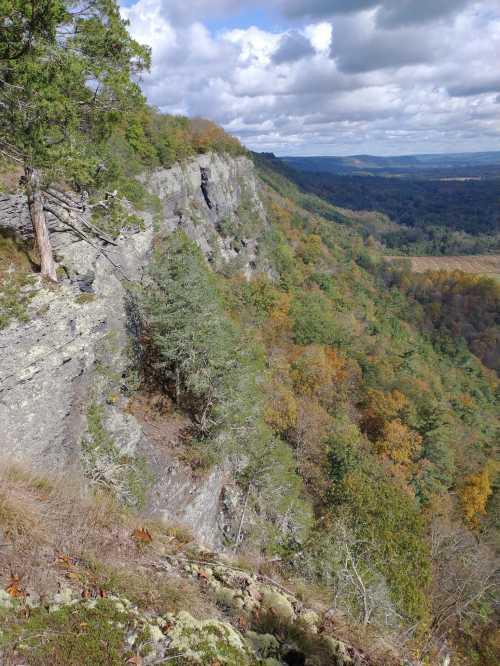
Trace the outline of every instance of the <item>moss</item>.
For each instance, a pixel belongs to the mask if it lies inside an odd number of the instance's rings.
[[[247,639],[258,656],[265,659],[279,656],[279,652],[280,646],[276,638],[270,634],[260,634],[249,630],[246,634]]]
[[[271,613],[279,620],[283,622],[290,622],[294,619],[295,613],[292,605],[287,597],[275,590],[271,589],[267,589],[263,592],[262,607],[265,612]]]
[[[188,612],[180,612],[173,627],[168,634],[171,640],[170,649],[173,655],[182,654],[171,662],[177,666],[202,665],[217,663],[221,666],[251,666],[256,663],[255,656],[249,646],[240,635],[228,624],[215,620],[197,621]]]
[[[122,666],[132,654],[126,640],[128,630],[134,628],[134,621],[123,607],[111,600],[103,599],[95,602],[68,605],[56,610],[48,611],[44,608],[32,609],[28,618],[22,620],[20,614],[3,612],[1,619],[0,648],[7,659],[17,654],[34,666]],[[143,638],[149,638],[148,632],[143,632]]]

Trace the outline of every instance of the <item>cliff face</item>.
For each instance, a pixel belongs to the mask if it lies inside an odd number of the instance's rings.
[[[122,234],[114,246],[83,238],[51,216],[50,228],[59,264],[64,277],[56,288],[36,284],[28,323],[14,322],[0,332],[0,391],[1,455],[11,460],[26,462],[42,471],[81,469],[82,459],[81,446],[89,428],[88,413],[91,405],[99,405],[103,427],[123,454],[145,458],[154,474],[147,502],[151,511],[169,521],[178,521],[191,527],[201,541],[212,547],[222,543],[222,498],[225,481],[224,470],[217,469],[206,479],[195,482],[188,471],[177,461],[166,443],[153,437],[129,411],[129,398],[123,389],[131,363],[127,350],[133,330],[127,286],[142,279],[155,235],[160,239],[179,227],[198,243],[208,260],[217,267],[232,264],[249,275],[259,261],[256,231],[266,224],[252,163],[244,157],[235,159],[208,154],[181,165],[153,173],[144,183],[161,203],[161,211],[154,220],[151,214],[144,215],[144,229]],[[26,207],[20,196],[2,196],[0,200],[0,225],[28,237],[31,233]],[[80,224],[75,217],[72,222],[77,228]]]

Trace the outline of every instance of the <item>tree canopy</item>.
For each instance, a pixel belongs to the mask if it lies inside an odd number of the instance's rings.
[[[89,182],[98,172],[99,157],[98,146],[128,110],[136,109],[143,99],[135,77],[149,65],[149,50],[131,38],[127,31],[127,22],[122,19],[115,0],[92,0],[83,6],[72,0],[48,0],[44,2],[8,0],[0,5],[0,30],[5,34],[0,53],[0,151],[24,167],[31,214],[42,259],[42,272],[55,280],[54,267],[50,263],[50,248],[43,211],[38,192],[43,185],[59,179],[81,183]]]

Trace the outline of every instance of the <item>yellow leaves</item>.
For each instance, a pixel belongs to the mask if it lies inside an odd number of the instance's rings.
[[[490,469],[486,466],[482,471],[468,475],[465,479],[465,484],[461,493],[461,499],[462,507],[465,519],[471,527],[478,527],[481,516],[485,514],[487,502],[492,493]]]
[[[68,569],[73,569],[76,563],[76,562],[75,558],[71,557],[71,556],[63,554],[59,554],[56,560],[56,564],[67,568]]]
[[[385,424],[381,438],[376,443],[378,453],[386,456],[393,462],[397,464],[406,465],[411,464],[421,450],[422,442],[422,437],[416,432],[411,430],[399,419],[395,419]]]
[[[57,557],[55,564],[61,568],[65,569],[66,573],[66,578],[75,582],[81,583],[84,577],[77,570],[77,560],[69,555],[61,554]]]
[[[323,255],[323,244],[320,236],[315,234],[309,234],[304,236],[303,240],[299,245],[297,253],[306,264],[312,264],[317,262]]]
[[[471,395],[466,393],[461,393],[463,394],[458,395],[454,402],[457,408],[464,412],[469,412],[474,409],[475,404],[474,400]]]
[[[292,296],[288,293],[280,292],[276,299],[276,303],[273,309],[272,309],[270,318],[273,323],[281,328],[282,328],[289,323],[289,313]]]
[[[148,544],[152,542],[153,538],[150,532],[146,528],[142,527],[143,528],[138,528],[133,531],[132,537],[137,544]]]

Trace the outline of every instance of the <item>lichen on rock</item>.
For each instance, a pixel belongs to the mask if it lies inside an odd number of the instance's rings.
[[[203,666],[207,664],[218,663],[222,666],[253,666],[256,662],[255,656],[249,646],[242,637],[231,625],[217,620],[196,620],[188,612],[182,611],[176,618],[174,626],[168,633],[170,640],[170,649],[172,653],[180,655],[177,662],[172,662],[179,664],[190,664]]]

